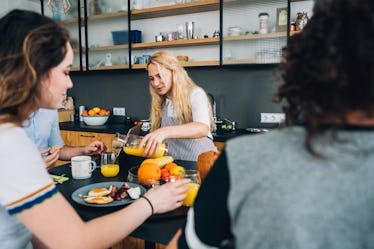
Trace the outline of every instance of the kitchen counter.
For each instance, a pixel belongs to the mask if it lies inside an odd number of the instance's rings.
[[[60,122],[59,125],[61,130],[79,131],[88,132],[92,132],[105,133],[114,134],[118,132],[122,134],[126,134],[127,132],[133,125],[118,124],[114,124],[108,123],[104,125],[98,126],[89,126],[82,122]],[[229,139],[235,137],[246,134],[258,134],[258,132],[252,132],[245,129],[236,129],[235,131],[223,132],[219,132],[213,133],[214,141],[219,142],[224,142]]]

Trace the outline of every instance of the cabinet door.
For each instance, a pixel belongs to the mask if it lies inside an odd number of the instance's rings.
[[[86,47],[88,47],[88,56],[89,70],[120,69],[124,69],[129,68],[129,48],[128,44],[129,38],[128,11],[128,0],[87,0],[87,7],[86,11],[87,19],[87,33],[85,33],[87,40]]]
[[[106,145],[108,151],[112,151],[112,141],[115,137],[115,135],[113,134],[103,133],[87,132],[69,131],[61,130],[61,135],[66,145],[73,146],[85,146],[91,143],[96,140],[101,141]]]
[[[55,1],[55,5],[51,6],[47,6],[49,1],[43,1],[43,3],[44,16],[45,15],[52,18],[60,22],[69,32],[71,39],[71,44],[73,49],[74,55],[73,65],[72,70],[73,71],[85,70],[84,65],[85,59],[80,55],[84,52],[81,49],[82,40],[81,33],[85,30],[79,27],[84,22],[78,18],[80,13],[79,9],[82,5],[79,2],[79,0],[69,0],[70,8],[64,8],[60,1]]]
[[[189,60],[183,62],[183,66],[196,66],[219,65],[219,32],[220,28],[219,9],[219,0],[192,1],[188,0],[151,0],[147,1],[133,0],[134,4],[131,5],[131,31],[141,32],[142,41],[131,44],[132,62],[132,68],[144,68],[147,62],[147,57],[157,51],[165,49],[172,51],[175,56],[187,56]],[[213,37],[215,30],[217,36]]]
[[[288,12],[288,0],[256,0],[252,1],[244,0],[237,0],[235,1],[225,1],[223,4],[223,22],[222,31],[223,35],[222,50],[222,64],[257,64],[276,63],[280,62],[281,50],[287,43]]]

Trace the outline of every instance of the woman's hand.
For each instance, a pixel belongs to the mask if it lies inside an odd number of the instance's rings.
[[[183,201],[186,197],[185,193],[188,189],[188,184],[186,184],[190,182],[190,179],[182,179],[177,181],[168,183],[152,188],[145,193],[145,195],[150,201],[152,205],[154,210],[155,215],[157,213],[162,213],[170,211],[175,209],[181,206]]]
[[[167,137],[167,131],[168,127],[164,127],[156,130],[144,136],[139,145],[141,147],[145,146],[144,147],[144,151],[143,156],[147,157],[151,156],[157,152],[157,149]]]

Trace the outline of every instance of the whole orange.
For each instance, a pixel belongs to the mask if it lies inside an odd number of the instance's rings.
[[[88,115],[91,116],[95,116],[96,114],[96,112],[92,109],[91,108],[88,112]]]
[[[139,168],[137,173],[139,180],[139,182],[143,184],[148,185],[152,184],[161,179],[161,170],[159,166],[155,163],[151,162],[145,162],[147,163],[142,163]]]
[[[97,113],[102,116],[103,115],[107,115],[106,112],[108,112],[104,109],[102,109]]]

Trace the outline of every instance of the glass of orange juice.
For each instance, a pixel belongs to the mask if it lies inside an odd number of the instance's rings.
[[[183,206],[192,206],[199,190],[201,182],[200,176],[198,171],[197,170],[193,170],[187,169],[186,171],[185,169],[185,174],[184,178],[188,178],[192,181],[189,183],[188,182],[189,187],[186,193],[187,196],[186,197],[183,201]]]
[[[117,176],[120,170],[119,164],[118,161],[117,156],[115,153],[111,152],[106,152],[101,155],[101,163],[100,170],[103,176],[108,177],[112,177]]]
[[[129,135],[127,141],[127,142],[123,148],[124,152],[127,154],[142,157],[144,152],[144,147],[139,147],[140,141],[141,141],[143,137],[141,136],[133,135]],[[162,143],[151,157],[152,158],[156,158],[161,157],[167,155],[168,148],[166,143]]]

